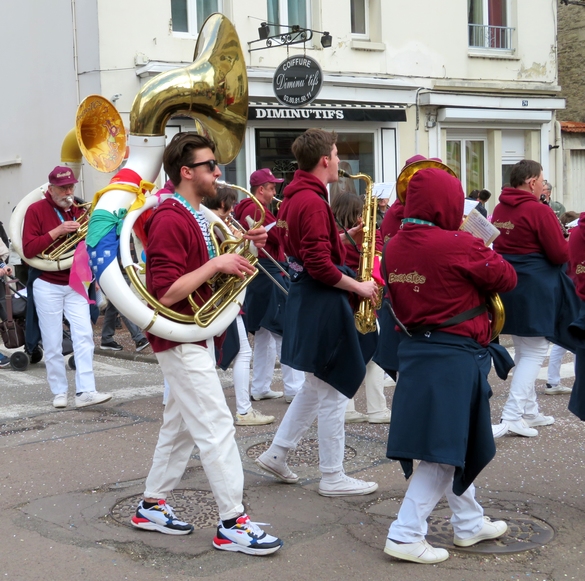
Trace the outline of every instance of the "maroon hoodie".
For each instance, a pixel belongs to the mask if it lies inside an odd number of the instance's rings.
[[[297,258],[311,277],[333,287],[343,276],[335,265],[343,265],[345,260],[345,250],[340,240],[333,214],[328,202],[328,192],[325,185],[311,173],[301,170],[297,170],[292,181],[284,190],[284,200],[279,211],[277,226],[279,237],[283,244],[285,253],[290,257]]]
[[[482,240],[458,230],[461,224],[465,197],[459,181],[441,169],[425,169],[417,172],[409,182],[404,214],[406,219],[418,219],[432,224],[406,223],[388,243],[384,258],[387,271],[390,298],[399,319],[408,327],[439,324],[484,302],[487,294],[494,292],[507,292],[516,286],[517,278],[513,267],[498,254],[484,245]],[[491,332],[487,313],[440,331],[470,337],[485,346],[490,342]]]
[[[585,301],[585,212],[580,214],[578,226],[572,229],[569,239],[569,249],[571,269],[576,288],[577,294],[581,300]]]
[[[504,188],[493,213],[492,222],[502,233],[494,242],[494,249],[501,254],[522,255],[534,253],[544,254],[552,264],[563,264],[568,261],[568,245],[563,235],[561,226],[553,210],[548,206],[541,203],[531,192],[514,188]]]
[[[235,218],[247,231],[249,227],[246,217],[249,216],[256,222],[260,219],[260,210],[251,198],[247,197],[241,201],[235,206],[234,213]],[[284,254],[281,248],[277,232],[276,227],[272,227],[268,233],[268,237],[265,249],[272,257],[279,261],[284,261]],[[264,206],[265,212],[265,216],[263,224],[264,228],[277,221],[267,206]],[[264,255],[262,252],[260,255],[261,259]]]
[[[404,217],[404,206],[401,201],[397,198],[385,214],[380,229],[383,241],[385,242],[396,234],[402,224],[402,220]]]

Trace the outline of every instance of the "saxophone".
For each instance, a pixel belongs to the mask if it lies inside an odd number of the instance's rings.
[[[357,278],[360,282],[372,280],[373,276],[374,260],[376,253],[376,226],[377,200],[373,194],[373,180],[369,175],[362,173],[351,175],[339,169],[339,177],[364,180],[366,184],[366,191],[362,216],[363,220],[363,238]],[[381,306],[382,290],[380,286],[378,296],[378,300],[375,306],[369,298],[360,298],[359,304],[354,316],[357,330],[363,335],[377,330],[376,311]]]

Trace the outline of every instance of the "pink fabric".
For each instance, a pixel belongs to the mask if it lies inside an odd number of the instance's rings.
[[[72,266],[70,270],[69,285],[72,289],[86,299],[89,304],[95,304],[95,301],[89,299],[88,293],[88,289],[93,277],[89,262],[89,257],[84,239],[83,239],[77,246],[74,254]]]

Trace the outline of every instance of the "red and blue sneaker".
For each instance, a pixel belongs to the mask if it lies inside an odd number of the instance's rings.
[[[156,505],[149,508],[144,507],[144,501],[140,502],[137,508],[135,516],[130,520],[133,527],[150,531],[157,531],[165,534],[176,535],[184,535],[192,533],[194,529],[193,525],[178,520],[175,516],[172,507],[167,504],[164,500],[159,500]]]
[[[220,550],[236,552],[242,552],[247,554],[260,556],[270,554],[275,552],[282,547],[283,541],[276,537],[269,535],[259,527],[260,524],[265,525],[266,523],[252,523],[246,513],[236,519],[236,524],[230,528],[226,528],[222,522],[219,523],[216,536],[213,541],[213,546]]]

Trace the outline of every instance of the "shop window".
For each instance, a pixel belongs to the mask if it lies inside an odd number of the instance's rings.
[[[470,48],[477,48],[493,50],[512,50],[512,34],[514,29],[509,26],[509,0],[467,0],[468,10],[469,44]]]
[[[351,35],[357,38],[368,39],[369,37],[369,0],[351,0],[350,9],[351,7]]]
[[[466,196],[475,189],[483,189],[485,186],[485,140],[459,139],[447,139],[447,158],[446,162],[449,167],[455,171],[463,186]]]
[[[192,36],[196,36],[205,20],[212,14],[222,10],[222,0],[171,0],[172,31],[176,33],[183,33]]]
[[[267,22],[277,24],[290,26],[297,25],[303,28],[310,28],[310,16],[311,4],[310,0],[267,0]],[[289,31],[289,27],[283,26],[281,27],[271,27],[270,31],[270,35],[283,34]]]

